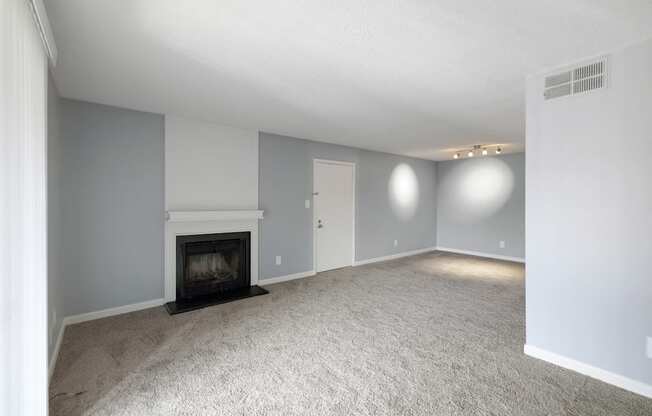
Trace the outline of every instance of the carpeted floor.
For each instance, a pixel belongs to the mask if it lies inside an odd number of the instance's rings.
[[[524,355],[524,267],[518,264],[436,252],[404,259],[323,273],[311,278],[268,286],[271,294],[170,317],[162,307],[71,326],[67,330],[50,390],[52,415],[502,415],[652,415],[652,401]]]

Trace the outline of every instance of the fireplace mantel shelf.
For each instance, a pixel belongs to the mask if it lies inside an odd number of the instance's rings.
[[[213,221],[254,220],[263,219],[263,210],[227,210],[207,211],[203,211],[167,211],[167,222],[190,222]]]

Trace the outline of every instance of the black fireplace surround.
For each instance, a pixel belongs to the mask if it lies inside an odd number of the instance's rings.
[[[250,265],[250,232],[237,232],[233,233],[206,234],[181,236],[176,236],[176,301],[167,303],[166,307],[171,314],[187,311],[243,298],[268,293],[263,289],[257,286],[251,286]]]
[[[177,252],[177,270],[176,275],[177,285],[177,300],[188,300],[199,297],[250,286],[250,267],[249,263],[250,249],[250,232],[244,232],[240,233],[229,233],[183,236],[177,236],[176,240]]]

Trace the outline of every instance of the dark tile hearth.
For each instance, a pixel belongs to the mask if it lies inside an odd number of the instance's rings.
[[[199,309],[210,306],[232,302],[238,300],[256,296],[264,295],[270,292],[260,286],[250,286],[248,287],[212,295],[207,295],[190,300],[167,302],[165,306],[168,312],[172,315]]]

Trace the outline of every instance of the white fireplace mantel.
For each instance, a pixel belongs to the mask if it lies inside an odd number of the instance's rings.
[[[182,222],[205,221],[220,221],[243,220],[254,220],[263,219],[263,210],[220,210],[216,211],[167,211],[167,222]]]
[[[173,301],[176,297],[176,236],[236,232],[250,232],[250,245],[251,285],[256,285],[258,281],[258,221],[263,218],[263,210],[220,210],[218,211],[168,211],[165,232],[166,236],[165,251],[165,283],[164,288],[166,301]]]

